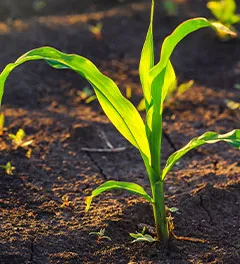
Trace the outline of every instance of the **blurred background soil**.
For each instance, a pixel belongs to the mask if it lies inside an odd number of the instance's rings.
[[[182,263],[240,263],[240,232],[239,151],[224,144],[211,145],[194,150],[176,165],[166,180],[166,205],[179,207],[179,214],[174,214],[176,234],[206,239],[209,243],[201,244],[173,240],[168,251],[155,244],[130,244],[129,232],[136,232],[138,222],[153,225],[151,207],[139,197],[122,192],[110,192],[94,200],[91,210],[86,214],[84,199],[98,185],[109,179],[137,182],[149,191],[149,185],[139,153],[125,141],[109,122],[96,101],[86,105],[79,95],[85,87],[91,88],[81,77],[69,71],[59,71],[51,69],[44,62],[32,62],[16,69],[7,82],[3,103],[7,129],[0,138],[0,165],[10,161],[17,168],[12,175],[6,175],[2,169],[0,180],[0,264],[35,263],[39,264],[54,263]],[[107,75],[113,78],[125,95],[126,87],[131,87],[133,95],[131,99],[136,106],[142,97],[138,74],[138,62],[149,21],[150,0],[135,1],[99,0],[48,0],[42,1],[20,0],[0,0],[0,69],[30,49],[45,45],[52,46],[66,52],[80,54],[90,59]],[[240,91],[233,86],[240,82],[240,41],[219,42],[211,29],[203,29],[187,37],[177,48],[172,57],[179,83],[192,79],[196,82],[193,87],[166,107],[164,115],[164,130],[162,164],[173,151],[180,148],[192,138],[209,130],[224,133],[239,127],[240,112],[231,110],[226,106],[225,99],[240,101]],[[163,40],[176,26],[187,18],[199,16],[212,17],[202,0],[178,1],[178,15],[169,16],[162,7],[162,1],[157,3],[155,21],[156,60],[159,58],[159,49]],[[31,158],[27,158],[24,149],[14,150],[8,138],[8,133],[16,133],[19,128],[23,128],[30,139],[34,139]],[[114,146],[128,149],[118,153],[90,153],[80,150],[84,147],[93,148],[107,147],[101,136],[102,130]],[[112,236],[112,242],[104,241],[97,243],[96,238],[89,235],[90,231],[97,231],[106,227],[106,235]],[[89,30],[89,25],[103,24],[102,39],[98,40]],[[73,208],[61,208],[64,194],[75,204]]]

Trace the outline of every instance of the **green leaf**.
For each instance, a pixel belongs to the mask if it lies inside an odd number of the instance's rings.
[[[133,238],[135,239],[130,243],[143,242],[148,242],[150,243],[155,242],[158,240],[152,237],[152,236],[148,234],[136,233],[130,233],[129,235]]]
[[[151,12],[150,23],[147,34],[145,42],[142,50],[140,62],[139,67],[139,73],[144,95],[145,101],[146,109],[147,111],[151,102],[151,86],[149,73],[151,68],[154,66],[154,48],[153,35],[153,31],[152,27],[153,27],[154,7],[154,0],[152,0]]]
[[[172,213],[174,213],[180,210],[176,207],[172,207],[167,209]]]
[[[236,9],[236,5],[235,0],[222,0],[220,1],[211,1],[207,3],[207,7],[209,8],[212,13],[216,18],[218,20],[222,23],[231,25],[232,24],[237,23],[236,21],[235,23],[236,15],[235,16]]]
[[[42,47],[30,51],[20,57],[17,61],[6,66],[0,76],[0,102],[3,94],[5,81],[12,70],[13,70],[18,66],[25,62],[35,60],[44,60],[53,67],[59,69],[70,69],[76,72],[85,78],[93,87],[97,97],[104,111],[110,120],[123,136],[140,151],[145,163],[146,164],[150,158],[150,152],[144,124],[142,119],[135,107],[122,95],[117,86],[111,79],[101,73],[92,62],[85,58],[77,55],[63,53],[51,47]]]
[[[137,107],[137,110],[140,112],[146,109],[145,103],[145,99],[143,99],[145,98],[141,99]]]
[[[216,143],[220,141],[223,141],[239,149],[240,149],[240,129],[237,129],[225,134],[219,134],[215,132],[207,132],[200,136],[192,139],[188,144],[179,150],[173,153],[168,159],[165,168],[163,169],[162,178],[163,179],[165,178],[167,174],[178,160],[181,158],[191,150],[205,144],[211,144]]]
[[[160,167],[160,159],[161,155],[160,151],[161,147],[162,119],[163,104],[165,100],[169,90],[176,82],[176,78],[175,73],[170,61],[170,57],[177,44],[185,37],[189,34],[201,28],[208,27],[218,28],[222,30],[231,31],[222,25],[220,24],[214,24],[204,18],[196,18],[185,21],[181,24],[164,40],[161,51],[160,61],[155,66],[151,68],[150,72],[150,76],[151,90],[152,100],[149,108],[147,114],[147,125],[146,130],[150,148],[151,156],[151,160],[152,168],[155,170],[156,174],[160,175],[161,168]]]
[[[148,140],[149,140],[150,152],[152,153],[151,158],[151,163],[153,168],[158,175],[160,175],[160,156],[162,132],[162,120],[163,102],[165,98],[169,88],[176,83],[176,78],[174,70],[170,61],[169,61],[167,65],[163,71],[154,80],[152,84],[152,104],[147,113],[147,128],[146,128]]]
[[[137,184],[129,182],[108,181],[107,181],[101,185],[92,192],[91,196],[88,196],[86,200],[86,211],[90,210],[89,209],[93,198],[97,196],[106,191],[112,190],[115,189],[121,189],[126,190],[132,193],[137,194],[141,196],[151,203],[154,201],[152,199],[141,186]]]
[[[222,31],[225,31],[231,34],[236,35],[236,33],[232,31],[231,30],[220,23],[215,23],[211,22],[204,18],[193,18],[195,19],[191,19],[187,20],[178,26],[164,41],[162,46],[160,59],[159,63],[152,68],[150,72],[150,77],[151,75],[152,80],[158,76],[167,65],[169,61],[171,55],[177,44],[184,38],[191,33],[198,30],[199,29],[207,27],[217,28]]]
[[[184,93],[193,86],[194,82],[194,80],[190,80],[190,81],[180,84],[178,88],[177,89],[177,95],[180,95]]]

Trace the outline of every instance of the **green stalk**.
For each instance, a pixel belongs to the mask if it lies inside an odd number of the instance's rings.
[[[169,235],[168,222],[166,216],[165,204],[164,193],[164,183],[163,181],[159,181],[155,183],[155,187],[153,191],[153,201],[154,199],[153,208],[155,223],[155,225],[157,233],[158,240],[161,240],[165,246],[168,244],[169,239]]]
[[[153,205],[153,209],[155,224],[157,235],[158,240],[163,242],[165,246],[167,245],[169,238],[168,222],[166,216],[165,206],[164,193],[164,183],[161,179],[161,168],[160,164],[161,156],[162,134],[162,115],[158,111],[154,111],[153,116],[153,122],[154,126],[152,131],[148,133],[150,145],[151,157],[151,165],[153,170],[150,171],[150,174],[148,171],[151,186],[153,201],[154,201]]]

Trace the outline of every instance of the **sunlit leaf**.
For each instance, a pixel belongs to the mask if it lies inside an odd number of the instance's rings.
[[[87,197],[86,202],[86,211],[90,210],[89,209],[93,198],[97,196],[106,191],[117,189],[122,189],[141,196],[151,203],[152,203],[152,199],[140,185],[134,183],[128,182],[109,181],[108,181],[101,185],[92,192],[91,196]]]
[[[132,240],[131,243],[142,242],[147,242],[152,243],[157,241],[157,239],[152,237],[152,236],[148,234],[136,233],[130,233],[129,235],[133,238],[134,238],[133,242]]]
[[[179,42],[184,38],[191,33],[200,29],[206,27],[218,28],[219,30],[227,32],[230,34],[236,35],[236,33],[231,31],[231,30],[220,23],[215,23],[211,22],[204,18],[193,18],[195,19],[190,19],[184,22],[177,27],[164,41],[161,50],[161,54],[159,63],[152,68],[150,72],[151,77],[152,79],[156,78],[167,65],[169,61],[169,59],[174,49]]]
[[[129,101],[123,96],[114,82],[109,78],[101,73],[92,62],[85,58],[77,55],[63,53],[51,47],[43,47],[41,48],[35,49],[28,52],[22,56],[14,63],[8,64],[0,76],[0,99],[2,98],[5,82],[10,72],[18,66],[25,62],[35,60],[44,60],[53,67],[59,69],[70,69],[76,72],[85,78],[93,87],[97,97],[104,111],[110,120],[124,137],[129,140],[129,142],[140,150],[146,164],[150,158],[150,152],[145,130],[144,124],[138,112],[130,101]]]
[[[190,81],[180,84],[177,89],[177,95],[180,95],[184,93],[193,86],[194,82],[194,80],[190,80]]]
[[[204,18],[197,18],[188,20],[179,25],[164,41],[162,46],[160,60],[155,66],[150,69],[150,77],[147,79],[151,86],[151,95],[152,97],[150,105],[147,109],[147,126],[146,131],[149,142],[151,155],[151,163],[153,168],[157,174],[160,174],[160,157],[162,125],[162,118],[163,104],[166,97],[168,93],[169,88],[173,86],[176,82],[176,78],[174,70],[170,61],[170,57],[174,49],[179,42],[185,37],[189,34],[201,28],[208,27],[219,28],[223,31],[231,31],[227,28],[222,25],[217,24],[213,25],[211,22]]]
[[[137,110],[140,112],[145,110],[146,108],[145,103],[145,99],[143,99],[145,98],[141,99],[137,107]]]
[[[240,130],[238,129],[237,129],[225,134],[219,134],[215,132],[207,132],[200,136],[192,139],[188,144],[179,150],[173,153],[168,159],[165,168],[163,169],[162,178],[163,179],[165,178],[167,174],[178,160],[181,158],[191,150],[205,144],[212,144],[221,141],[223,141],[239,149],[240,149]]]
[[[154,1],[152,0],[151,12],[150,23],[147,34],[145,42],[142,50],[140,62],[139,67],[139,72],[140,78],[142,85],[145,101],[145,106],[148,111],[149,106],[151,102],[151,88],[150,75],[149,77],[150,70],[154,65],[154,51],[153,34],[152,27],[153,27],[154,7]]]

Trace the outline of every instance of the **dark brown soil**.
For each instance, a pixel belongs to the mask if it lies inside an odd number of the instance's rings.
[[[191,152],[175,166],[166,181],[166,205],[179,208],[179,212],[174,214],[175,231],[176,235],[207,239],[206,244],[172,240],[167,250],[157,244],[132,244],[128,233],[137,231],[138,223],[154,224],[151,207],[140,198],[123,192],[110,192],[95,199],[89,213],[84,213],[84,199],[98,185],[109,179],[134,181],[149,190],[147,178],[139,154],[116,131],[105,116],[96,102],[85,104],[79,100],[78,93],[88,84],[75,74],[51,69],[45,63],[37,62],[20,67],[10,76],[4,97],[4,110],[7,130],[0,138],[0,165],[10,161],[16,168],[12,176],[1,171],[0,184],[0,264],[34,263],[38,264],[55,263],[182,263],[240,263],[240,152],[224,144],[207,145]],[[132,99],[136,105],[141,95],[137,70],[139,57],[148,23],[150,1],[126,1],[121,4],[117,1],[90,1],[86,3],[70,0],[66,8],[65,1],[48,0],[49,8],[33,14],[28,1],[9,1],[3,20],[13,14],[17,19],[0,23],[0,69],[29,49],[45,45],[53,46],[65,52],[81,54],[93,60],[104,72],[115,80],[123,91],[128,86],[132,87],[134,95]],[[230,111],[225,104],[226,99],[239,100],[240,92],[232,87],[240,81],[240,44],[236,41],[221,43],[216,39],[213,31],[204,29],[186,38],[175,51],[172,60],[180,81],[195,79],[195,86],[165,109],[163,163],[172,152],[185,144],[193,137],[208,131],[226,132],[239,127],[240,111]],[[177,25],[188,17],[209,15],[204,1],[189,1],[180,4],[178,17],[168,17],[158,5],[155,21],[157,52],[163,39]],[[22,127],[30,139],[34,139],[32,157],[27,159],[25,150],[13,150],[7,133],[14,133]],[[82,147],[95,148],[107,147],[101,137],[102,130],[115,147],[127,147],[126,151],[115,153],[90,153],[82,151]],[[103,40],[97,41],[88,30],[88,24],[95,24],[99,19],[103,24]],[[98,243],[89,233],[106,227],[106,234],[112,238],[112,242],[103,240]],[[72,207],[61,208],[63,195],[68,195],[70,201],[75,202]],[[14,13],[14,4],[21,3],[21,7],[15,9],[20,13]],[[81,14],[84,10],[89,13]]]

